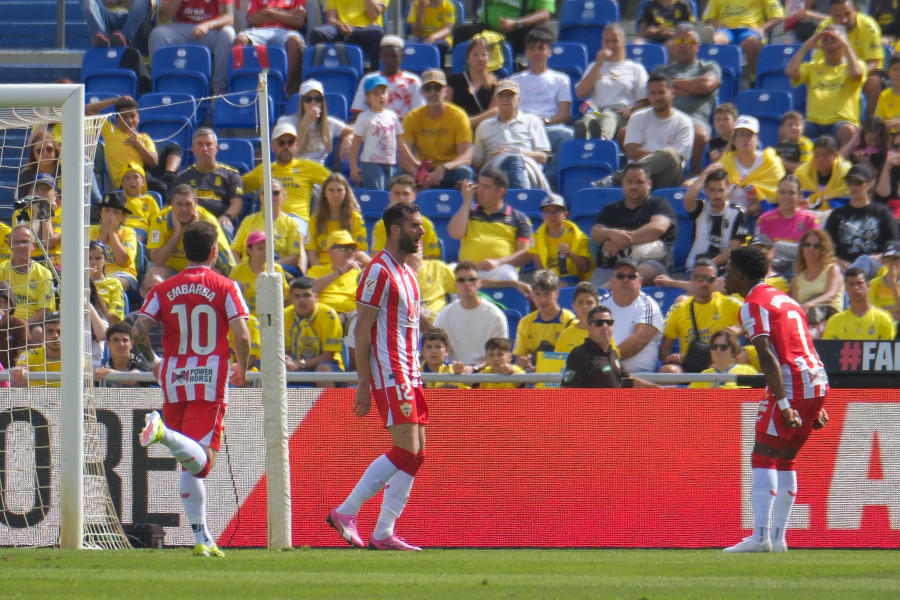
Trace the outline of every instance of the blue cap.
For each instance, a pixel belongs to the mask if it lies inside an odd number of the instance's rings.
[[[364,91],[367,93],[371,91],[375,88],[379,86],[383,86],[387,87],[388,83],[387,79],[381,75],[376,75],[366,79],[364,85]]]
[[[49,186],[55,190],[58,190],[55,177],[47,173],[38,173],[34,181],[34,185],[40,184],[45,184]]]

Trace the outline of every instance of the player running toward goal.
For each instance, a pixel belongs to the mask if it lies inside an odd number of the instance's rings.
[[[356,416],[363,417],[368,414],[373,396],[380,416],[392,439],[393,447],[371,463],[347,499],[329,514],[326,520],[351,546],[364,547],[357,530],[356,517],[362,505],[384,487],[384,494],[380,515],[368,545],[368,549],[417,551],[422,549],[409,544],[394,534],[394,525],[407,503],[415,476],[425,457],[425,427],[429,421],[419,369],[419,315],[420,293],[415,273],[405,262],[407,255],[417,252],[424,234],[423,221],[416,204],[396,203],[384,210],[383,221],[387,237],[384,248],[363,271],[357,293],[358,312],[355,333],[358,380],[354,409]]]
[[[250,348],[250,336],[247,324],[248,310],[237,283],[212,271],[218,254],[217,229],[212,223],[200,221],[186,226],[183,235],[183,246],[190,265],[179,273],[154,287],[147,297],[133,328],[134,347],[154,368],[163,392],[163,414],[154,411],[147,414],[145,427],[140,434],[140,444],[145,447],[158,442],[167,447],[182,466],[180,493],[185,511],[195,536],[194,555],[224,557],[207,529],[204,479],[214,465],[220,446],[227,400],[227,384],[240,385],[244,382]],[[159,321],[163,329],[163,358],[157,358],[149,342],[149,331]],[[237,362],[229,365],[230,351],[228,340],[229,328],[233,335]]]
[[[765,256],[758,248],[743,247],[733,250],[726,268],[724,281],[726,292],[739,294],[746,299],[739,312],[739,322],[757,350],[761,367],[767,382],[764,399],[760,402],[755,427],[755,443],[751,455],[752,473],[751,503],[754,515],[754,533],[737,544],[723,550],[728,553],[749,552],[787,552],[785,532],[797,492],[797,482],[794,459],[814,428],[824,427],[829,417],[823,407],[828,386],[827,375],[811,339],[804,309],[787,295],[763,282],[769,267]],[[770,515],[773,530],[770,536]]]

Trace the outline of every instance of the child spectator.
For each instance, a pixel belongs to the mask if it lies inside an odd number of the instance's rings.
[[[147,193],[145,174],[145,170],[139,163],[131,162],[125,165],[121,184],[126,197],[125,205],[126,209],[125,225],[133,229],[136,235],[142,243],[146,245],[151,225],[159,214],[160,210],[159,204],[155,198]]]
[[[449,0],[414,0],[411,5],[408,20],[412,28],[412,35],[410,39],[433,45],[437,47],[440,54],[440,65],[444,64],[445,57],[452,45],[452,31],[456,24],[456,14],[454,4]]]
[[[346,322],[347,314],[356,310],[356,294],[358,277],[362,267],[354,258],[358,245],[349,232],[343,229],[332,232],[327,239],[327,243],[329,258],[329,264],[315,265],[308,270],[308,277],[314,280],[316,293],[318,294],[320,303],[333,309],[338,315],[342,325]]]
[[[804,135],[805,122],[802,114],[796,111],[789,111],[783,115],[778,133],[779,139],[775,147],[776,152],[781,158],[787,173],[792,175],[799,165],[812,159],[813,145],[811,140]]]
[[[356,260],[365,266],[370,260],[367,254],[367,234],[364,220],[354,194],[347,179],[339,173],[334,173],[324,181],[322,195],[316,205],[314,213],[311,217],[310,230],[306,248],[308,263],[310,267],[317,265],[331,265],[327,242],[328,236],[333,232],[341,229],[349,231],[359,248],[355,256]]]
[[[563,197],[549,192],[541,203],[543,223],[535,233],[529,253],[532,257],[536,269],[547,269],[557,274],[562,281],[569,285],[573,285],[582,279],[588,278],[593,268],[588,237],[573,223],[565,219],[568,215]]]
[[[900,131],[900,53],[895,53],[890,56],[886,73],[890,81],[891,85],[882,91],[879,97],[874,114],[882,118],[887,124],[893,133]]]
[[[448,357],[449,347],[449,337],[446,331],[440,328],[433,328],[423,334],[422,341],[422,373],[448,373],[459,374],[464,372],[464,365],[460,362],[451,362]],[[469,389],[466,385],[455,383],[449,383],[425,382],[425,389],[451,388],[460,389]]]
[[[487,374],[524,374],[526,370],[514,363],[514,357],[511,351],[511,341],[507,338],[499,338],[495,337],[488,340],[485,344],[486,359],[485,366],[480,372]],[[471,387],[480,389],[511,389],[524,388],[526,383],[518,384],[511,382],[507,383],[478,383]]]
[[[230,271],[229,277],[240,284],[243,294],[251,315],[256,315],[256,280],[259,275],[266,270],[266,236],[264,231],[253,231],[246,239],[246,250],[247,260],[242,261]],[[287,278],[281,265],[276,262],[274,266],[275,272],[281,275],[283,284],[283,294],[285,302],[289,299],[289,288]]]
[[[98,294],[104,303],[112,323],[122,321],[125,315],[124,304],[124,296],[121,281],[106,274],[107,248],[102,242],[92,241],[89,245],[89,263],[91,274],[91,278],[97,290]]]
[[[341,357],[342,347],[342,328],[336,312],[332,309],[319,303],[315,288],[315,282],[307,277],[296,277],[291,284],[290,297],[291,306],[285,311],[285,321],[286,367],[289,372],[305,371],[326,372],[339,372],[344,370]],[[333,383],[318,382],[316,387],[333,387]]]
[[[860,128],[856,130],[853,136],[841,149],[840,153],[845,159],[849,159],[853,164],[866,164],[874,172],[878,172],[882,169],[891,142],[889,128],[883,119],[878,116],[872,116],[867,119]]]
[[[583,281],[576,284],[572,305],[578,320],[562,331],[559,335],[554,348],[554,352],[569,353],[575,347],[583,344],[588,334],[588,324],[587,315],[594,307],[599,306],[599,295],[597,290],[591,282]]]
[[[403,130],[400,120],[396,113],[386,107],[388,96],[388,82],[383,76],[377,75],[367,79],[365,83],[366,102],[369,108],[359,115],[354,126],[354,134],[350,150],[351,178],[356,182],[361,182],[364,188],[386,190],[396,165],[398,150],[404,143],[401,137]],[[362,154],[359,153],[362,144]]]
[[[731,148],[735,122],[736,122],[738,115],[736,104],[730,102],[726,102],[719,105],[714,109],[713,116],[713,126],[716,136],[711,139],[708,145],[708,156],[710,162],[716,162],[720,160],[723,154]]]
[[[852,165],[849,161],[840,156],[836,139],[825,133],[814,142],[812,159],[802,164],[795,170],[794,174],[800,182],[801,192],[809,195],[805,203],[810,210],[824,211],[829,209],[828,198],[845,197],[850,193],[844,178]]]
[[[516,364],[526,369],[533,370],[536,363],[536,353],[540,351],[553,351],[560,333],[577,318],[571,310],[561,308],[558,303],[560,278],[553,271],[545,270],[536,273],[532,282],[533,300],[537,310],[524,317],[520,322],[517,329],[517,338],[514,352]]]
[[[127,207],[127,200],[124,192],[116,191],[106,195],[101,203],[96,205],[100,213],[100,224],[90,226],[90,239],[101,243],[105,248],[107,268],[107,274],[119,280],[122,288],[125,292],[138,289],[137,272],[137,237],[135,231],[124,224],[130,211]]]

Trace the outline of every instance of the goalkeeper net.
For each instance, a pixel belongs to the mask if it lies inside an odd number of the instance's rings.
[[[104,463],[106,440],[98,423],[92,373],[103,336],[96,324],[92,335],[87,263],[94,157],[104,117],[85,117],[82,85],[0,85],[0,337],[8,339],[8,352],[0,352],[0,361],[15,387],[0,395],[0,525],[5,531],[3,544],[18,546],[58,545],[71,548],[130,548],[109,493]]]

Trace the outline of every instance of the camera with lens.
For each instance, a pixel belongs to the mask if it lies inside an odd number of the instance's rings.
[[[13,205],[14,211],[19,211],[15,218],[20,222],[39,221],[49,221],[52,217],[52,205],[49,199],[39,195],[29,195],[14,201]]]

